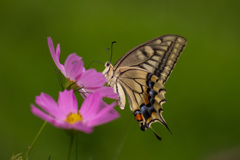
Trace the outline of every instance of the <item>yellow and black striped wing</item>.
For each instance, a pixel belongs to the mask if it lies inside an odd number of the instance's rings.
[[[137,68],[146,70],[146,71],[155,75],[161,80],[163,84],[164,84],[170,75],[178,59],[178,58],[186,45],[186,40],[184,37],[176,35],[164,35],[151,40],[140,45],[134,48],[127,53],[114,65],[114,69],[116,70],[117,68],[126,66],[131,67],[135,67]]]
[[[162,104],[166,102],[165,95],[166,91],[162,83],[159,79],[159,78],[145,70],[137,68],[131,67],[122,67],[117,70],[119,74],[119,78],[117,79],[116,86],[116,90],[118,91],[122,89],[123,89],[124,93],[127,95],[130,106],[130,108],[134,114],[136,120],[140,123],[140,127],[142,130],[146,130],[147,128],[151,127],[151,123],[158,122],[162,123],[168,130],[167,124],[162,116],[163,109],[162,108]],[[118,87],[120,83],[121,88],[118,88]]]

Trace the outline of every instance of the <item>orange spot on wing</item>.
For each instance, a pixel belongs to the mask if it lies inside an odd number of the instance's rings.
[[[148,123],[151,121],[151,117],[150,116],[147,120],[147,124]]]
[[[144,101],[145,105],[149,104],[149,99],[148,101],[149,95],[147,92],[147,88],[146,87],[144,94]]]
[[[135,117],[137,121],[142,121],[143,119],[143,118],[142,114],[138,113]]]

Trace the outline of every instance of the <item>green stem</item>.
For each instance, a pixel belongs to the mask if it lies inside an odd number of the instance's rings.
[[[74,139],[76,137],[73,135],[71,135],[70,143],[68,156],[68,160],[71,160],[72,151]]]
[[[43,130],[47,123],[46,120],[42,125],[34,139],[31,145],[29,146],[27,151],[26,154],[25,154],[23,159],[27,159],[29,154],[31,151],[37,140],[39,136]]]
[[[78,160],[78,135],[76,138],[76,160]]]
[[[118,157],[120,153],[126,139],[127,135],[128,132],[132,121],[129,119],[130,122],[128,123],[126,127],[124,132],[125,132],[122,137],[119,145],[116,151],[115,152],[113,159],[113,160],[117,160]]]

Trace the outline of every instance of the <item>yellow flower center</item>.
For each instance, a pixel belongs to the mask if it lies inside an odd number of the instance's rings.
[[[83,119],[80,113],[70,113],[67,117],[65,121],[69,123],[69,124],[73,124],[80,121],[83,121]]]

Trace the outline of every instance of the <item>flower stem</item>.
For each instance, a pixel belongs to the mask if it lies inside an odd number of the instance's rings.
[[[78,135],[76,138],[76,160],[78,160]]]
[[[73,146],[74,142],[73,144],[75,137],[75,135],[71,135],[70,143],[69,147],[68,160],[71,160],[72,150]]]
[[[26,154],[25,154],[23,159],[27,159],[29,154],[31,151],[37,140],[39,136],[43,130],[47,123],[46,120],[42,125],[34,139],[31,145],[29,146],[27,151]]]
[[[117,160],[118,157],[120,153],[126,139],[127,135],[128,132],[132,121],[129,119],[129,122],[126,127],[122,137],[119,145],[116,151],[115,152],[113,159],[113,160]]]

